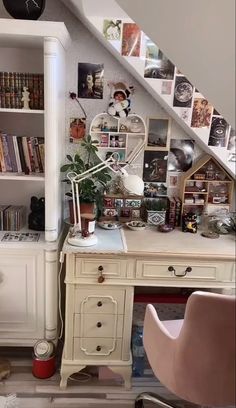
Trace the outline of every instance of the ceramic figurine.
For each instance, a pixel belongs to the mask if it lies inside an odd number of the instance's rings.
[[[183,215],[182,224],[182,231],[185,232],[196,233],[197,231],[197,217],[195,213],[190,212],[188,213]]]
[[[27,87],[24,86],[23,89],[21,101],[23,102],[23,109],[30,109],[29,107],[29,103],[30,99],[29,96],[30,94]]]

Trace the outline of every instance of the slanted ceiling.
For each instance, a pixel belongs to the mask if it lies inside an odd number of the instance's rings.
[[[233,128],[235,128],[235,0],[199,0],[195,1],[183,0],[174,1],[170,0],[115,0],[119,5],[162,50],[168,57],[187,77],[213,105],[217,109]]]
[[[124,17],[127,13],[140,27],[162,50],[168,57],[187,77],[213,105],[217,109],[233,128],[235,128],[235,0],[199,0],[195,2],[187,0],[120,0],[112,1],[100,0],[96,2],[92,0],[62,0],[76,15],[81,14],[89,17],[103,15],[120,18]]]

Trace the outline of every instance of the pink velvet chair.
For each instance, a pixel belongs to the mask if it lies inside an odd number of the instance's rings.
[[[147,305],[144,323],[143,343],[150,364],[155,375],[163,385],[179,398],[199,405],[218,406],[235,405],[236,382],[235,375],[236,356],[235,349],[235,297],[207,292],[195,291],[189,298],[187,302],[184,320],[160,321],[153,306]],[[142,393],[136,398],[135,407],[139,408],[144,407],[143,400],[151,401],[163,407],[173,407],[170,403],[158,397],[154,394]]]

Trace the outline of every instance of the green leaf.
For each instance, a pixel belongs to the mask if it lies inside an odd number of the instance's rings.
[[[67,165],[63,165],[60,170],[62,171],[60,172],[65,172],[69,170],[71,168],[71,164],[65,164]]]
[[[72,155],[66,155],[67,160],[71,162],[73,162],[73,160],[71,156]]]

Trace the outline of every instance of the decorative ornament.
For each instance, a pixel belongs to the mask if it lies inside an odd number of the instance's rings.
[[[132,86],[128,87],[125,83],[121,82],[117,82],[119,83],[109,83],[109,85],[111,89],[111,97],[108,108],[108,112],[110,115],[118,117],[123,118],[127,117],[130,111],[130,96],[133,91],[134,90]]]
[[[17,19],[36,20],[40,17],[44,10],[46,0],[3,0],[3,3],[7,11],[13,18]]]

